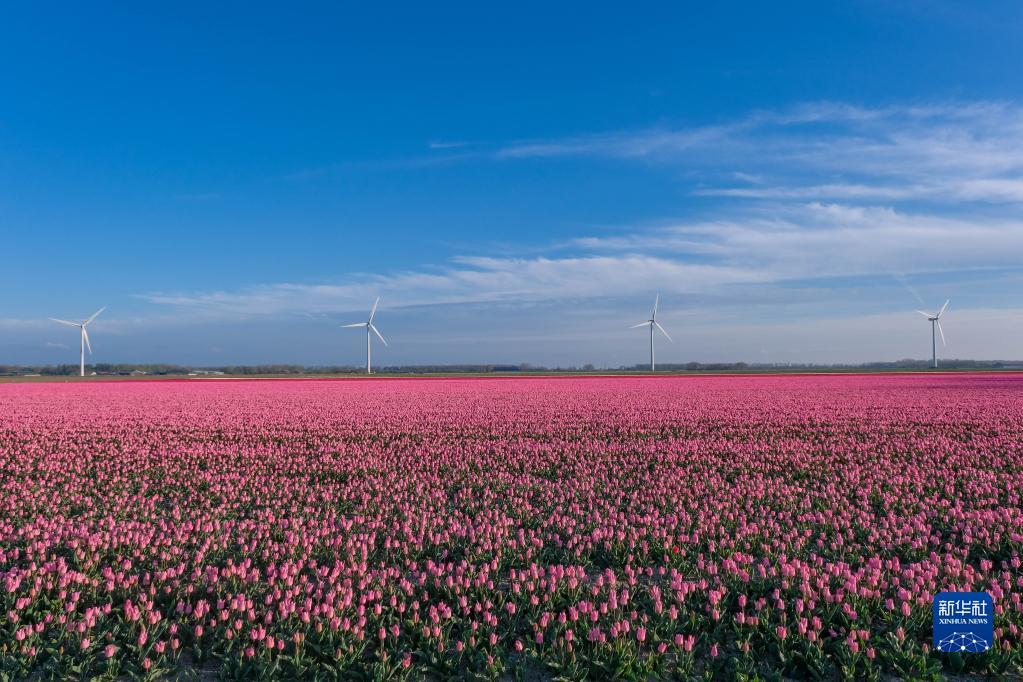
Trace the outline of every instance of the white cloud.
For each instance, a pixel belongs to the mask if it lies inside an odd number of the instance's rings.
[[[192,294],[152,294],[145,297],[151,302],[187,308],[211,314],[250,315],[284,314],[297,312],[332,313],[361,310],[377,295],[383,296],[388,304],[405,306],[497,302],[534,302],[647,292],[664,286],[679,290],[692,290],[731,283],[753,281],[761,278],[757,273],[725,264],[687,263],[651,255],[634,254],[625,256],[595,255],[560,258],[511,259],[468,257],[458,259],[448,267],[437,272],[409,272],[377,277],[357,276],[351,284],[274,284],[233,292],[215,292]]]
[[[838,103],[807,104],[784,111],[758,112],[733,123],[680,129],[661,128],[589,135],[556,140],[520,142],[504,146],[495,155],[501,159],[549,158],[573,156],[600,156],[682,166],[695,175],[705,177],[695,192],[702,195],[759,199],[884,200],[922,200],[945,203],[967,201],[1002,203],[1023,202],[1023,107],[995,102],[867,108]],[[755,182],[756,187],[734,186],[706,179],[720,176],[721,181]]]
[[[1023,201],[1023,109],[1011,104],[983,102],[869,108],[839,103],[809,104],[781,112],[758,112],[732,123],[680,130],[661,128],[515,143],[500,147],[494,155],[503,161],[588,156],[680,166],[699,181],[693,193],[720,199],[716,217],[681,222],[665,228],[624,230],[614,236],[580,237],[569,244],[566,255],[537,258],[460,257],[441,268],[371,279],[371,285],[269,286],[258,290],[191,297],[188,304],[275,309],[275,300],[324,311],[361,306],[375,291],[409,304],[521,300],[530,301],[645,295],[654,288],[686,293],[813,279],[830,281],[839,290],[838,278],[968,272],[1019,267],[1018,254],[1023,252],[1023,222],[1012,204]]]
[[[801,280],[949,272],[1018,267],[1023,247],[1023,220],[998,219],[974,220],[898,211],[894,208],[812,203],[749,210],[731,218],[690,223],[608,237],[584,237],[570,244],[570,255],[526,258],[460,257],[441,268],[415,270],[386,275],[353,275],[347,282],[315,284],[278,283],[237,291],[147,295],[150,301],[215,315],[264,315],[300,312],[318,314],[360,310],[377,294],[388,304],[405,306],[513,301],[530,302],[641,295],[657,289],[689,294],[738,285],[781,283]]]
[[[704,127],[680,130],[656,129],[598,134],[548,141],[518,142],[499,148],[495,154],[498,159],[520,159],[583,155],[590,156],[606,156],[624,158],[643,158],[693,150],[704,150],[709,147],[727,143],[732,135],[750,126],[750,122],[740,122],[732,125]]]
[[[931,214],[904,213],[891,208],[812,203],[794,206],[775,206],[746,213],[742,218],[683,225],[620,237],[583,239],[579,243],[588,249],[606,251],[636,250],[690,256],[703,255],[756,274],[759,280],[779,281],[818,277],[837,277],[922,272],[950,272],[990,268],[1019,267],[1018,253],[1023,252],[1023,220],[950,218]]]

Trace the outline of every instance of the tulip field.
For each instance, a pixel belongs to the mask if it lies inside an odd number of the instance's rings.
[[[632,679],[851,679],[1019,677],[1023,668],[1023,375],[903,375],[73,382],[0,384],[0,679]],[[995,646],[981,654],[946,654],[932,650],[931,601],[941,590],[988,591],[995,601]]]

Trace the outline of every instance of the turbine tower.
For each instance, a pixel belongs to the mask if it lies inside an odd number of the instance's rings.
[[[650,342],[650,368],[651,372],[655,371],[654,329],[656,327],[671,343],[672,339],[669,335],[656,319],[659,301],[659,293],[655,297],[655,302],[651,318],[629,328],[637,328],[645,326],[649,326]]]
[[[104,306],[87,319],[80,323],[76,323],[55,318],[50,318],[51,320],[67,326],[75,327],[80,329],[81,342],[80,363],[80,376],[85,377],[84,365],[86,347],[91,355],[92,351],[86,327],[94,320],[105,310],[106,306]]]
[[[919,310],[915,311],[924,316],[930,321],[932,328],[932,367],[937,369],[938,363],[936,353],[936,348],[935,327],[940,336],[944,347],[946,344],[945,338],[940,323],[940,319],[951,301],[947,300],[937,313],[930,313]]]
[[[365,322],[341,325],[342,328],[350,328],[365,327],[367,336],[367,355],[366,366],[367,374],[371,374],[371,342],[372,334],[376,334],[379,339],[387,347],[387,342],[374,325],[373,322],[374,318],[380,298],[377,297],[372,307],[368,320]]]

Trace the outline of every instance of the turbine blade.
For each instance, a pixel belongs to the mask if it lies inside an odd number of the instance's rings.
[[[376,335],[386,347],[388,345],[386,341],[374,325],[369,324],[369,329],[373,331]]]
[[[950,302],[950,300],[946,300],[946,301],[939,311],[936,315],[936,317],[940,317],[944,313],[948,306]]]
[[[90,323],[100,315],[106,308],[106,306],[104,306],[97,311],[84,322],[83,321],[83,325],[86,325]]]
[[[670,336],[662,326],[657,322],[652,323],[658,328],[667,339],[671,342],[673,342]]]
[[[379,303],[380,297],[378,296],[375,301],[372,307],[368,322],[371,324],[373,320]]]
[[[632,326],[628,328],[637,328],[647,326],[651,324],[651,321],[648,320]]]
[[[81,328],[81,332],[87,349],[90,355],[94,352],[92,351],[90,342],[85,325],[83,324]]]
[[[658,291],[655,298],[655,302],[653,310],[652,319],[656,319],[657,309],[658,311],[659,299],[659,293]]]
[[[342,328],[347,328],[364,327],[368,326],[368,322],[360,322],[362,323],[357,323],[342,325],[339,326]]]
[[[933,315],[924,311],[918,310],[914,311],[930,319],[934,316]]]
[[[943,347],[947,345],[946,342],[945,336],[944,336],[942,328],[940,324],[940,321],[936,321],[936,323],[939,333],[940,337],[942,341]]]
[[[54,318],[49,318],[50,320],[69,326],[76,327],[80,327],[80,324],[60,319]]]

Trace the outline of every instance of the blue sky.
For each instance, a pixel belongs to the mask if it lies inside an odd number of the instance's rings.
[[[1018,358],[1023,288],[1023,95],[1017,66],[1023,62],[1023,8],[1017,3],[890,2],[794,3],[517,4],[500,9],[482,4],[358,6],[179,3],[127,9],[122,5],[7,8],[0,32],[0,318],[0,362],[73,362],[74,332],[46,321],[47,316],[81,318],[108,304],[93,333],[97,361],[359,363],[363,339],[336,325],[357,319],[381,295],[380,327],[393,343],[377,355],[383,363],[484,361],[614,365],[644,360],[643,335],[625,327],[646,317],[655,292],[662,292],[664,321],[676,340],[658,351],[662,360],[858,361],[926,355],[930,330],[912,310],[951,298],[948,357]]]

